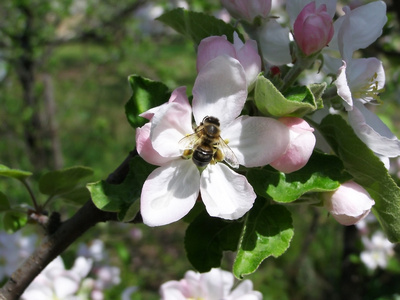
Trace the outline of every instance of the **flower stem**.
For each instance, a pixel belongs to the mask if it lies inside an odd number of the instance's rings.
[[[22,183],[28,191],[33,203],[33,205],[36,211],[39,212],[40,208],[37,201],[35,196],[31,188],[28,183],[27,183],[25,179],[22,179],[21,181]]]

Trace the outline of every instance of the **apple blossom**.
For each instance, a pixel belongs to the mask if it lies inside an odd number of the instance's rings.
[[[198,47],[197,62],[197,70],[198,72],[211,60],[220,55],[227,55],[236,59],[240,62],[245,71],[248,87],[251,87],[254,82],[261,71],[261,59],[258,53],[257,44],[255,40],[247,40],[246,43],[243,43],[236,32],[234,32],[234,44],[230,43],[225,36],[211,36],[206,38],[201,41]]]
[[[298,170],[305,166],[309,159],[313,151],[316,141],[316,139],[313,133],[314,129],[310,127],[308,123],[302,119],[294,117],[284,117],[279,119],[279,121],[286,125],[289,129],[290,134],[290,138],[289,145],[284,154],[274,161],[270,163],[271,166],[280,171],[286,173],[290,173]]]
[[[348,181],[348,182],[341,184],[339,188],[332,192],[327,192],[322,194],[324,205],[335,219],[342,225],[353,225],[367,216],[375,203],[367,191],[361,186],[353,181]]]
[[[294,37],[298,45],[304,54],[310,55],[323,49],[329,43],[333,36],[334,31],[332,18],[327,12],[326,5],[323,4],[316,8],[316,4],[314,0],[305,6],[297,17],[294,23]]]
[[[175,222],[187,214],[194,205],[200,193],[206,209],[211,216],[227,219],[236,219],[242,217],[252,206],[256,196],[252,187],[244,176],[234,172],[226,165],[216,160],[199,170],[190,158],[185,155],[178,142],[186,136],[194,132],[192,128],[192,112],[198,126],[206,116],[212,116],[218,119],[220,123],[221,136],[228,144],[237,159],[238,163],[247,167],[263,166],[276,159],[286,150],[289,140],[289,131],[286,126],[271,118],[259,117],[239,116],[242,110],[247,97],[246,75],[238,60],[224,55],[214,58],[202,67],[196,79],[193,89],[193,99],[191,108],[183,86],[174,91],[169,102],[160,106],[152,111],[153,115],[143,114],[152,120],[137,130],[136,139],[138,152],[147,162],[160,166],[149,175],[143,186],[141,196],[141,212],[144,223],[150,226],[158,226]]]
[[[252,24],[254,20],[257,16],[263,17],[261,18],[266,18],[270,12],[271,8],[271,0],[221,0],[222,5],[224,6],[233,17],[244,20]]]
[[[378,267],[385,268],[387,265],[389,258],[394,255],[394,244],[389,241],[383,234],[381,231],[377,231],[372,235],[371,240],[365,236],[362,237],[362,241],[365,248],[365,250],[361,252],[360,256],[361,260],[366,266],[369,270],[374,270]]]
[[[65,269],[64,263],[59,255],[58,257],[51,262],[34,280],[28,288],[26,289],[21,298],[26,300],[35,299],[47,300],[58,299],[70,300],[77,299],[76,294],[80,287],[81,282],[88,274],[92,266],[92,261],[79,256],[70,270]]]
[[[183,300],[187,299],[228,300],[262,300],[262,294],[257,291],[253,291],[253,283],[249,280],[245,280],[243,281],[233,289],[234,279],[232,273],[219,269],[214,268],[210,271],[202,274],[192,271],[186,271],[184,278],[179,281],[169,281],[163,284],[160,288],[161,300]]]

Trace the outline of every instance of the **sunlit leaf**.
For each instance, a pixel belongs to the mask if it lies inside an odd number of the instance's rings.
[[[39,186],[40,192],[46,195],[59,195],[70,191],[76,187],[83,179],[94,174],[91,168],[80,166],[76,166],[74,167],[68,168],[60,170],[52,171],[45,173],[39,180]]]
[[[242,278],[246,275],[253,273],[259,266],[263,260],[270,256],[277,257],[283,254],[288,248],[294,233],[291,215],[289,211],[284,207],[280,205],[266,205],[264,200],[261,198],[256,202],[247,219],[242,237],[234,264],[233,268],[233,272],[237,278]]]
[[[301,117],[316,110],[318,107],[314,95],[308,87],[302,86],[293,87],[284,95],[276,88],[272,82],[263,76],[259,76],[256,81],[254,95],[255,102],[258,109],[265,115],[270,115],[278,117],[285,116],[290,116]],[[316,92],[320,91],[315,88]]]
[[[130,75],[129,78],[129,82],[131,86],[132,91],[132,95],[128,102],[126,103],[125,108],[125,113],[129,123],[134,128],[141,127],[148,120],[138,115],[152,108],[160,105],[168,101],[170,97],[170,93],[167,86],[160,82],[155,81],[148,79],[142,77],[137,75]]]
[[[243,223],[236,221],[228,221],[218,218],[210,217],[206,211],[204,211],[199,214],[187,229],[185,237],[185,247],[189,261],[198,271],[203,272],[209,271],[213,268],[220,266],[223,253],[223,251],[236,251],[241,232],[243,228]]]
[[[93,203],[101,210],[113,212],[119,212],[118,216],[119,220],[127,220],[128,216],[134,216],[137,212],[139,208],[135,203],[140,197],[142,187],[147,177],[156,167],[148,164],[140,157],[136,156],[131,160],[129,173],[125,179],[121,184],[110,184],[103,180],[93,183],[88,184],[87,187],[91,195]],[[131,210],[135,207],[135,211]]]
[[[400,189],[391,177],[384,165],[379,159],[355,134],[352,128],[339,115],[329,115],[323,119],[319,127],[319,130],[342,161],[347,171],[354,177],[355,181],[364,187],[375,201],[373,208],[374,213],[380,222],[390,241],[395,242],[400,242]]]
[[[295,172],[288,174],[283,173],[276,170],[271,167],[266,167],[262,169],[253,169],[248,172],[248,179],[254,188],[257,194],[263,197],[270,198],[278,202],[290,202],[294,201],[307,192],[316,191],[332,191],[337,189],[342,183],[353,178],[346,172],[340,159],[335,156],[323,154],[318,152],[314,152],[306,166]]]
[[[23,180],[28,177],[32,175],[32,173],[31,172],[15,169],[11,169],[4,165],[0,165],[0,176],[2,176],[14,178],[21,180]]]

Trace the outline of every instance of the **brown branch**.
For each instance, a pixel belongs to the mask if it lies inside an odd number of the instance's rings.
[[[93,226],[100,222],[117,221],[116,213],[107,212],[97,209],[90,199],[86,204],[79,209],[75,215],[63,223],[51,234],[45,237],[40,245],[35,251],[12,275],[6,284],[0,290],[0,300],[11,300],[18,299],[33,280],[50,262],[64,251],[79,237]],[[129,163],[132,158],[137,155],[137,151],[132,151],[118,168],[112,173],[108,177],[106,181],[109,183],[116,184],[122,183],[129,172]]]

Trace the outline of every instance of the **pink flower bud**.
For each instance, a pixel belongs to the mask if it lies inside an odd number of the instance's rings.
[[[336,190],[332,192],[328,192],[323,194],[324,205],[336,220],[341,224],[346,226],[355,224],[367,216],[375,203],[367,191],[361,186],[353,181],[349,181],[344,183]]]
[[[284,117],[279,119],[280,122],[286,125],[289,129],[290,135],[290,139],[289,144],[286,150],[283,155],[273,162],[269,164],[276,169],[282,172],[286,173],[290,173],[298,170],[302,168],[308,161],[313,151],[316,141],[316,139],[313,133],[314,130],[307,122],[300,118],[292,117]]]
[[[333,36],[334,30],[332,19],[327,12],[326,4],[321,4],[317,10],[316,7],[315,0],[305,6],[297,17],[294,23],[294,36],[297,44],[303,52],[304,54],[309,55],[319,51],[325,47],[329,43]]]
[[[263,18],[267,17],[271,9],[271,0],[221,0],[222,5],[226,8],[231,15],[237,19],[242,19],[250,23],[252,23],[257,16],[261,16]]]

